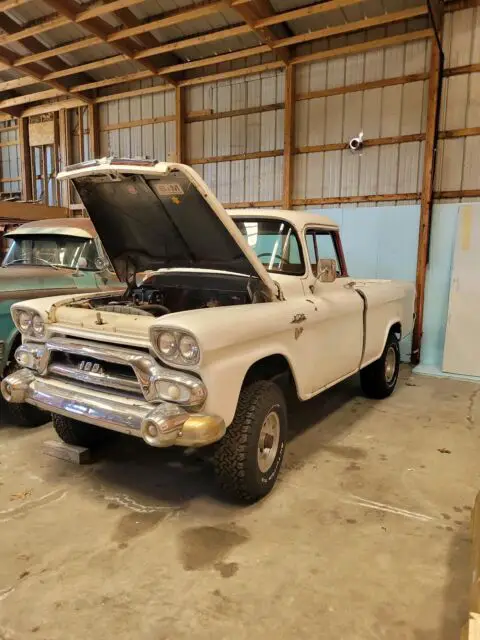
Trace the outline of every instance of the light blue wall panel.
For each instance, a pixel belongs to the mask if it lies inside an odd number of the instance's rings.
[[[448,311],[449,292],[457,223],[460,203],[435,205],[432,218],[429,267],[427,273],[425,299],[423,334],[421,356],[421,365],[440,371],[442,366],[445,335]]]
[[[350,275],[356,278],[377,278],[396,279],[415,282],[417,254],[420,207],[416,205],[403,206],[319,209],[318,212],[331,218],[339,224],[346,260]],[[410,360],[411,338],[407,337],[401,344],[402,359],[406,361]]]

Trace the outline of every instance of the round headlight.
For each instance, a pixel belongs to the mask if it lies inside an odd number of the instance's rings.
[[[45,332],[45,325],[43,320],[39,315],[35,314],[33,317],[32,322],[32,328],[34,336],[39,338],[44,336]]]
[[[170,357],[174,356],[178,349],[176,339],[173,333],[169,332],[164,332],[159,336],[158,343],[158,347],[160,352],[165,356]]]
[[[194,363],[198,361],[199,355],[199,347],[197,341],[192,336],[188,335],[183,335],[179,342],[179,351],[182,358],[190,363]]]
[[[31,326],[31,322],[32,322],[31,316],[28,312],[22,311],[21,310],[19,314],[17,320],[20,331],[24,332],[28,332]]]

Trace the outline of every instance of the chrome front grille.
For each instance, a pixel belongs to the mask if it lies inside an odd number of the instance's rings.
[[[59,379],[67,379],[92,388],[102,389],[142,397],[149,402],[171,401],[188,406],[200,406],[206,399],[206,390],[201,380],[191,374],[166,368],[159,364],[154,357],[145,350],[131,348],[77,338],[53,337],[42,347],[36,367],[41,376]]]
[[[51,355],[48,373],[54,377],[63,377],[78,381],[93,387],[98,386],[130,393],[141,394],[141,389],[137,378],[132,368],[130,367],[96,359],[88,358],[74,354],[58,352],[53,351]]]

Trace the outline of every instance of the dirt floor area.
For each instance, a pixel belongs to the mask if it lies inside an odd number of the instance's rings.
[[[79,466],[41,454],[42,443],[54,436],[50,426],[29,430],[3,425],[0,429],[0,634],[1,640],[190,640],[325,639],[454,640],[466,618],[470,573],[469,513],[479,486],[480,386],[464,382],[415,376],[405,367],[396,393],[387,401],[375,402],[364,399],[354,379],[310,402],[291,406],[291,436],[283,472],[274,493],[260,504],[244,507],[228,503],[215,488],[210,467],[179,450],[154,450],[134,438],[122,437],[90,466]]]

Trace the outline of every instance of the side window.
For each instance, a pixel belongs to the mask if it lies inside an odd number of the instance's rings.
[[[311,230],[313,229],[307,231],[306,239],[309,258],[312,268],[313,273],[316,274],[316,267],[319,259],[333,259],[336,261],[337,269],[337,275],[341,276],[341,267],[334,239],[334,237],[331,232],[322,230]]]

